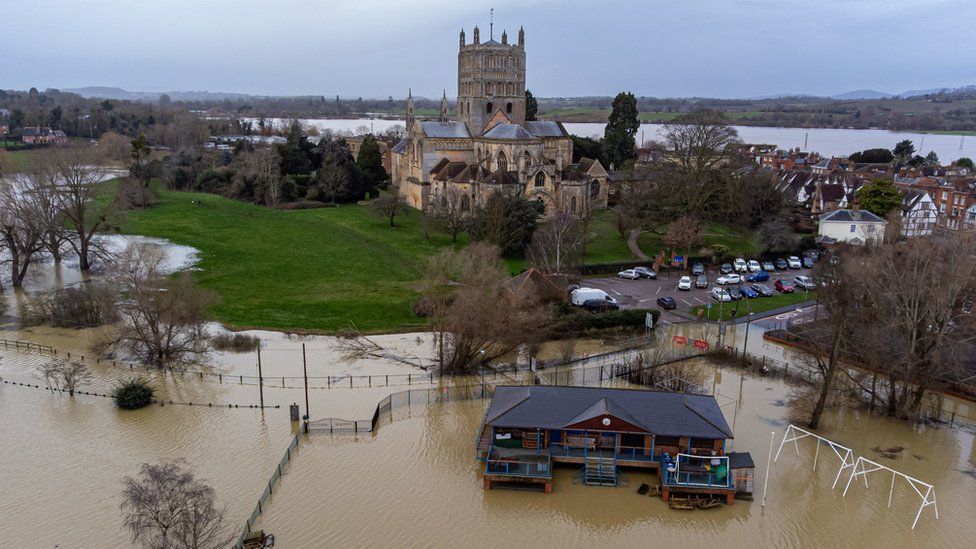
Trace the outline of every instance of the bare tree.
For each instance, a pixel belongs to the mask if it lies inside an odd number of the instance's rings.
[[[338,197],[342,195],[346,190],[349,184],[349,177],[347,171],[341,166],[336,165],[334,162],[326,162],[316,173],[314,184],[309,187],[306,198],[311,199],[318,199],[327,197],[332,204],[336,203]]]
[[[40,366],[40,375],[50,389],[60,392],[68,392],[69,396],[73,396],[78,387],[85,383],[89,382],[93,377],[91,373],[85,365],[79,362],[67,362],[59,360],[53,360]]]
[[[261,147],[241,155],[241,164],[238,171],[239,175],[254,182],[254,190],[256,198],[264,202],[267,206],[275,207],[281,202],[281,183],[280,156],[275,147]]]
[[[0,237],[9,257],[3,261],[9,262],[12,287],[20,287],[36,254],[44,248],[44,241],[48,228],[45,224],[44,216],[39,207],[37,195],[33,192],[35,188],[35,178],[27,177],[9,181],[0,181]]]
[[[96,234],[108,228],[108,216],[116,210],[117,198],[98,200],[99,184],[104,178],[104,174],[100,168],[90,165],[85,157],[78,151],[67,149],[54,153],[53,160],[60,205],[72,236],[68,241],[79,259],[79,266],[82,271],[88,271],[91,267],[93,256],[102,253],[100,249],[92,244]]]
[[[544,225],[534,233],[528,256],[529,262],[535,267],[547,273],[564,273],[577,267],[582,262],[582,252],[586,235],[580,219],[576,214],[561,210],[555,213]]]
[[[217,301],[212,293],[198,288],[189,272],[168,277],[163,268],[163,253],[157,248],[133,244],[122,252],[113,266],[109,279],[122,296],[119,306],[120,322],[114,331],[96,343],[95,350],[100,353],[122,350],[150,364],[162,367],[201,360],[211,348],[205,327],[206,321],[205,312],[207,307]]]
[[[137,477],[126,476],[123,481],[121,510],[125,527],[129,530],[133,542],[150,549],[215,549],[229,546],[233,538],[226,526],[225,509],[217,506],[214,489],[197,478],[179,461],[155,465],[144,463]]]
[[[462,207],[462,192],[455,188],[451,187],[445,190],[443,196],[434,205],[432,215],[437,227],[451,236],[452,243],[456,243],[458,234],[464,231],[468,220],[468,212],[465,212]]]
[[[370,208],[373,216],[388,219],[390,227],[395,227],[395,217],[398,215],[406,215],[409,211],[409,207],[406,202],[400,194],[398,187],[392,185],[388,191],[382,192],[374,199],[370,203]]]
[[[796,245],[797,239],[793,232],[791,227],[783,220],[773,218],[761,224],[758,230],[758,235],[765,251],[792,251]]]
[[[666,150],[667,169],[658,180],[662,197],[666,197],[673,202],[677,215],[689,214],[701,217],[707,213],[709,207],[722,192],[722,186],[716,182],[716,173],[729,160],[728,147],[738,142],[737,131],[730,126],[722,113],[705,110],[701,110],[684,115],[665,125],[663,133]]]
[[[686,262],[690,256],[692,247],[699,241],[700,226],[698,220],[691,216],[683,216],[670,223],[667,230],[662,239],[664,244],[670,248],[686,252]]]

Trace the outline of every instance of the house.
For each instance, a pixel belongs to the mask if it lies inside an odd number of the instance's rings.
[[[870,243],[880,243],[883,239],[887,221],[868,211],[856,209],[840,209],[821,215],[819,219],[818,243],[828,244],[843,242],[858,245]]]
[[[22,142],[26,144],[48,144],[67,145],[68,139],[65,133],[60,130],[53,130],[48,127],[33,126],[24,128],[22,132]]]
[[[727,444],[733,434],[714,396],[634,389],[556,386],[497,386],[487,410],[477,440],[477,456],[484,464],[484,488],[503,487],[536,487],[551,493],[554,463],[582,465],[581,478],[585,484],[615,485],[619,468],[645,469],[658,475],[665,501],[674,493],[706,494],[723,498],[731,505],[736,489],[735,474],[729,461],[734,458],[743,467],[752,462],[727,452]]]
[[[9,133],[9,125],[4,123],[0,123],[0,137]]]
[[[922,190],[910,189],[904,195],[901,210],[901,232],[904,237],[911,237],[930,236],[938,223],[938,211],[930,195]]]

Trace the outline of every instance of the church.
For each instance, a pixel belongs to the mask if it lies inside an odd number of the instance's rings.
[[[470,213],[495,193],[519,194],[544,203],[547,216],[559,210],[578,213],[607,206],[608,174],[598,160],[585,158],[573,163],[573,141],[562,124],[555,121],[526,121],[526,59],[524,30],[519,30],[517,42],[510,45],[506,31],[502,33],[500,43],[490,35],[488,41],[481,43],[479,29],[475,26],[471,43],[467,43],[463,29],[459,41],[456,121],[449,119],[446,90],[442,98],[439,117],[435,120],[418,120],[415,114],[412,93],[408,94],[406,118],[406,137],[392,148],[392,180],[408,204],[430,214],[447,207]]]

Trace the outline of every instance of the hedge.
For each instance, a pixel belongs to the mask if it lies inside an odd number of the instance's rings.
[[[661,313],[659,309],[634,309],[611,311],[599,313],[591,312],[580,309],[576,309],[556,319],[552,326],[553,334],[579,333],[589,330],[598,330],[625,327],[641,327],[645,325],[646,313],[651,314],[655,324],[657,323]]]

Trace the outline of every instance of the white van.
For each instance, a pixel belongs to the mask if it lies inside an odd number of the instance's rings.
[[[604,300],[612,304],[616,305],[618,302],[604,291],[599,289],[581,287],[572,291],[571,296],[572,304],[576,306],[582,306],[586,301],[593,300]]]

